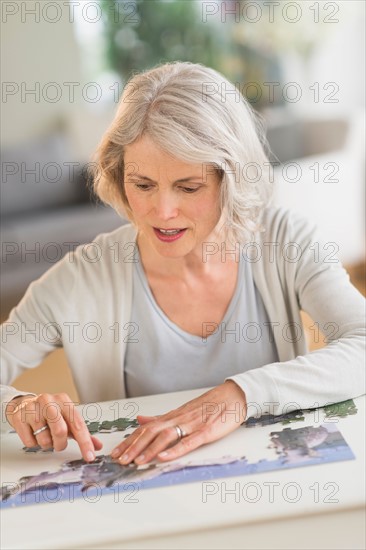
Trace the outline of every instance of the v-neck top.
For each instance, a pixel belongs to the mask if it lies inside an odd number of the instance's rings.
[[[250,264],[244,254],[240,254],[236,287],[223,319],[221,323],[213,323],[207,318],[207,329],[209,334],[206,338],[186,332],[169,319],[157,303],[150,288],[140,257],[137,250],[133,271],[133,290],[131,323],[127,343],[124,369],[127,397],[132,397],[212,386],[223,383],[226,377],[278,361],[278,357],[269,319],[262,300],[253,280]]]

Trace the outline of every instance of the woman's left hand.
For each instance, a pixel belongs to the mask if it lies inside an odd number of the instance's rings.
[[[163,462],[176,459],[203,445],[219,439],[238,428],[245,421],[247,408],[245,394],[235,382],[228,380],[227,381],[176,409],[160,416],[137,416],[140,426],[124,441],[113,450],[111,454],[112,458],[119,458],[120,464],[128,464],[133,461],[137,464],[146,464],[156,457]],[[180,439],[176,425],[182,430],[184,436]]]

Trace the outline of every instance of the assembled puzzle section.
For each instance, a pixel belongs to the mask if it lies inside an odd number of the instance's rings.
[[[100,455],[91,463],[86,463],[83,459],[66,461],[55,471],[44,471],[37,475],[23,477],[12,483],[3,485],[1,493],[1,507],[5,508],[33,504],[80,498],[87,493],[90,498],[112,493],[147,489],[235,476],[245,476],[257,473],[349,460],[353,460],[355,456],[342,434],[338,422],[325,422],[326,418],[343,418],[357,413],[357,409],[352,399],[344,402],[319,409],[296,411],[276,417],[269,415],[247,421],[238,430],[255,430],[259,447],[256,451],[258,458],[251,458],[248,449],[240,455],[227,455],[210,459],[193,460],[187,455],[176,461],[162,463],[153,461],[148,464],[139,466],[133,463],[126,466],[106,455]],[[111,433],[115,431],[124,431],[138,426],[137,419],[119,418],[113,421],[105,421],[87,424],[91,433]],[[277,423],[281,423],[287,427],[271,432],[268,427]],[[322,423],[311,422],[314,413],[324,419]],[[35,452],[34,448],[24,450]]]

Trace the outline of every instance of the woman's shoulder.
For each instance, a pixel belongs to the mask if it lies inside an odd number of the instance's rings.
[[[89,281],[90,284],[101,277],[112,277],[127,271],[129,266],[137,261],[136,228],[130,223],[126,223],[112,231],[98,234],[95,238],[88,242],[80,244],[68,252],[56,263],[49,269],[37,280],[33,284],[48,283],[51,285],[59,285],[61,281],[66,289],[76,283],[74,282],[81,279]]]
[[[269,206],[264,210],[262,220],[262,226],[263,230],[259,233],[258,237],[260,241],[275,242],[289,242],[306,239],[316,231],[316,226],[312,220],[303,215],[298,211],[278,206]]]
[[[122,225],[113,231],[98,234],[91,242],[80,245],[73,251],[73,260],[78,268],[95,274],[97,270],[112,272],[120,272],[121,266],[125,267],[137,261],[137,246],[136,241],[137,231],[135,226],[130,223],[122,223]]]
[[[98,234],[93,240],[92,242],[99,246],[103,248],[107,248],[116,243],[121,244],[125,244],[131,242],[135,243],[137,231],[134,225],[130,223],[124,223],[116,229],[110,232],[106,232]]]

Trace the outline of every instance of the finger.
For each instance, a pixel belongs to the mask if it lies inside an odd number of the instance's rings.
[[[43,422],[44,423],[37,423],[30,427],[33,431],[33,435],[36,440],[37,444],[43,448],[41,449],[49,449],[53,448],[53,440],[51,430],[47,423]],[[43,431],[35,434],[38,430],[43,428],[46,427]]]
[[[103,445],[103,443],[96,437],[95,436],[91,436],[91,439],[93,443],[94,447],[95,450],[99,450],[102,449]]]
[[[133,458],[131,459],[129,448],[132,447],[135,452],[135,446],[134,448],[133,446],[140,437],[143,432],[147,429],[147,424],[151,422],[149,429],[156,435],[164,429],[172,426],[171,422],[168,424],[161,420],[168,415],[160,415],[151,417],[143,415],[138,415],[137,417],[138,419],[142,418],[143,420],[147,418],[150,420],[144,423],[138,428],[127,438],[113,449],[111,453],[112,458],[116,458],[120,457],[124,454],[128,455],[123,463],[129,463]],[[179,422],[180,425],[180,418],[175,417],[174,420],[175,420],[174,425]],[[147,440],[143,440],[143,443],[148,444],[151,438]],[[134,451],[133,456],[137,456]]]
[[[139,437],[142,432],[144,428],[140,427],[135,429],[133,433],[132,433],[123,441],[112,450],[111,453],[112,458],[116,458],[122,455],[126,449],[132,445],[135,440]]]
[[[36,422],[32,422],[31,425],[34,432],[47,425],[48,429],[36,434],[37,442],[40,445],[44,448],[48,448],[53,447],[55,451],[62,451],[67,447],[68,439],[68,425],[63,417],[61,404],[60,405],[58,396],[54,396],[49,394],[41,394],[38,399],[37,404],[40,411],[40,419]]]
[[[143,464],[148,462],[155,458],[157,454],[177,442],[177,432],[175,427],[171,426],[161,431],[158,436],[154,439],[150,445],[146,447],[142,453],[135,458],[135,463],[139,464]]]
[[[5,416],[8,421],[12,427],[14,427],[13,422],[16,421],[17,416],[23,412],[26,404],[37,399],[37,396],[21,396],[17,397],[12,400],[6,405],[5,412]]]
[[[123,448],[121,456],[119,458],[119,462],[122,464],[128,464],[132,462],[137,456],[141,454],[143,450],[147,447],[156,436],[158,432],[155,426],[152,430],[151,426],[150,428],[142,428],[142,430],[137,437],[133,441],[126,449],[125,445],[119,446]]]
[[[137,419],[140,425],[146,424],[146,423],[151,421],[156,420],[160,417],[156,416],[151,416],[141,415],[137,415]]]
[[[158,459],[163,462],[173,460],[180,457],[185,455],[206,443],[206,438],[203,432],[196,432],[192,434],[183,438],[175,445],[170,448],[160,452],[156,455]]]
[[[95,459],[95,453],[94,444],[91,436],[83,418],[74,406],[73,402],[69,399],[68,401],[63,401],[61,408],[67,427],[71,434],[78,444],[83,457],[85,461],[90,462]],[[64,433],[63,430],[60,436],[64,437]]]
[[[38,445],[36,438],[33,434],[33,430],[29,424],[26,424],[14,418],[14,422],[13,426],[25,447],[33,447]]]
[[[60,451],[65,449],[67,445],[67,441],[68,437],[74,438],[74,437],[66,422],[62,421],[64,424],[64,429],[57,429],[53,428],[53,424],[51,422],[48,426],[48,430],[45,430],[39,434],[36,435],[37,442],[42,448],[47,449],[54,447],[55,451]],[[90,436],[95,450],[99,450],[103,447],[103,443],[99,439],[94,436]],[[65,438],[60,439],[60,432],[63,434],[67,434]],[[34,431],[40,427],[36,426],[38,427],[34,427]]]
[[[150,423],[146,423],[138,428],[124,441],[112,450],[111,454],[112,458],[117,458],[125,454],[127,455],[122,463],[126,464],[139,455],[135,453],[135,449],[140,449],[142,443],[147,446],[153,438],[141,440],[139,442],[139,446],[135,447],[135,441],[140,438],[141,433],[145,430],[149,430],[156,436],[165,429],[170,429],[174,427],[173,433],[177,439],[177,432],[175,428],[176,424],[186,426],[188,421],[189,422],[193,421],[196,425],[198,420],[200,420],[199,412],[195,411],[191,411],[191,412],[181,417],[174,415],[174,424],[172,421],[168,422],[161,422],[161,415],[157,420]],[[133,455],[130,451],[130,447],[132,447]],[[148,418],[146,416],[140,415],[144,418]],[[190,428],[190,432],[194,431]]]
[[[35,436],[33,432],[47,425],[47,421],[42,416],[42,408],[36,397],[35,399],[20,402],[14,414],[13,421],[13,425],[22,441],[27,447],[32,447],[38,445],[42,446],[44,448],[48,448],[52,447],[52,440],[49,433],[49,430],[44,430],[45,434],[41,432]]]

